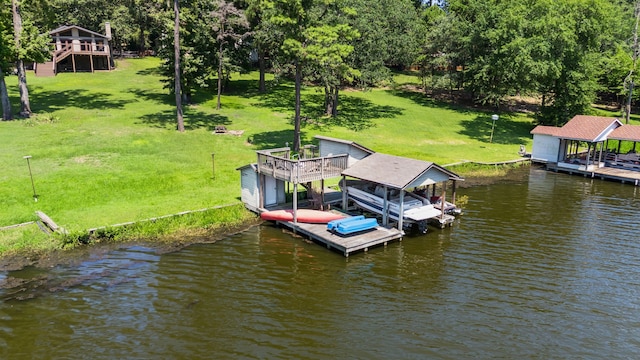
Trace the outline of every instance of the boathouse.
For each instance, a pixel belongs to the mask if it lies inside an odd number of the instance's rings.
[[[54,76],[58,73],[63,72],[92,72],[100,70],[111,70],[114,66],[113,60],[110,47],[111,33],[110,23],[108,21],[105,25],[105,34],[101,34],[81,27],[76,25],[65,25],[49,32],[51,38],[53,51],[50,61],[35,65],[35,76]]]
[[[442,184],[440,199],[441,204],[447,204],[447,182],[453,182],[451,200],[454,207],[456,195],[456,182],[465,180],[458,175],[432,162],[378,153],[374,153],[359,161],[342,172],[343,183],[347,183],[347,177],[365,181],[382,187],[381,195],[383,199],[382,214],[382,226],[389,226],[389,209],[391,193],[396,193],[399,203],[399,213],[397,226],[399,230],[403,230],[403,204],[406,192],[415,189],[426,189],[425,193],[429,193],[429,187],[434,196],[437,184]],[[455,217],[445,214],[445,207],[441,205],[440,216],[432,219],[438,221],[440,228],[450,224]],[[343,208],[347,208],[348,192],[343,191],[342,196]]]
[[[393,227],[388,216],[389,211],[383,213],[383,225],[377,227],[372,231],[344,236],[328,231],[326,224],[299,222],[297,216],[299,209],[306,208],[335,212],[348,217],[350,211],[357,208],[349,206],[348,194],[333,187],[325,187],[325,180],[334,178],[337,184],[339,178],[346,182],[347,178],[373,182],[391,191],[405,192],[412,188],[422,187],[426,191],[431,185],[435,194],[435,184],[443,184],[442,201],[442,221],[449,223],[453,216],[444,214],[446,204],[446,183],[452,179],[454,183],[451,199],[455,199],[455,181],[462,180],[459,176],[433,163],[377,153],[355,142],[316,135],[317,145],[305,145],[298,154],[293,154],[288,147],[260,150],[256,151],[258,162],[237,168],[241,174],[241,198],[246,207],[252,211],[266,215],[283,210],[289,211],[291,215],[288,220],[275,220],[280,224],[315,241],[342,252],[346,256],[355,251],[362,250],[367,251],[369,247],[387,243],[392,240],[401,239],[404,234],[403,221],[399,219],[397,228]],[[435,215],[440,215],[441,211],[431,208]],[[299,194],[301,188],[305,190]]]
[[[640,140],[640,125],[623,125],[617,118],[581,115],[577,115],[562,127],[540,126],[535,127],[531,132],[533,136],[533,147],[531,157],[532,162],[543,163],[550,169],[605,179],[613,179],[625,182],[633,182],[638,186],[640,179],[640,159],[636,153],[636,145]]]

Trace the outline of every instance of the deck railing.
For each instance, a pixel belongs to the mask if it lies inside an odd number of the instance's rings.
[[[342,171],[346,169],[348,162],[348,155],[339,155],[306,159],[289,159],[290,151],[286,148],[267,151],[258,151],[258,173],[267,174],[275,178],[293,183],[303,183],[341,176]]]
[[[84,54],[104,55],[108,55],[109,53],[106,46],[103,42],[99,41],[94,42],[90,41],[81,41],[75,44],[69,41],[65,41],[60,43],[61,47],[54,52],[54,57],[59,61],[63,59],[71,53]],[[54,47],[56,46],[54,43]]]

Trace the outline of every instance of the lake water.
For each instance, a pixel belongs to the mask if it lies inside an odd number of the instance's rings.
[[[640,196],[638,187],[533,169],[522,180],[457,190],[470,198],[464,213],[451,229],[432,229],[424,236],[409,236],[398,242],[347,258],[269,225],[258,226],[213,244],[194,245],[176,253],[160,254],[150,247],[134,246],[92,255],[77,263],[45,269],[30,268],[0,274],[0,359],[112,359],[116,358],[229,359],[241,358],[298,359],[383,359],[540,358],[621,359],[636,358],[640,352]]]

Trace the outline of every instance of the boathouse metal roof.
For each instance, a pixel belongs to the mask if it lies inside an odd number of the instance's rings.
[[[622,125],[622,124],[617,118],[581,115],[576,115],[562,127],[558,129],[557,133],[554,136],[565,139],[592,142],[604,141],[612,130]]]
[[[640,126],[636,125],[622,125],[614,130],[608,137],[609,139],[616,140],[624,140],[629,141],[640,142]]]
[[[354,164],[342,172],[342,175],[373,182],[394,188],[405,189],[421,185],[416,183],[426,174],[431,171],[437,171],[443,180],[464,180],[460,176],[434,163],[420,160],[379,153],[374,153]]]

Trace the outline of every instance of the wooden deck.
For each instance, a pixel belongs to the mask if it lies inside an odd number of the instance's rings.
[[[629,170],[619,167],[611,167],[607,166],[595,169],[593,171],[589,171],[574,169],[567,169],[559,167],[553,163],[546,164],[549,170],[567,172],[571,174],[575,173],[584,175],[585,177],[598,178],[605,180],[610,180],[619,181],[623,183],[631,183],[636,186],[640,185],[640,171],[636,170]]]
[[[324,244],[328,249],[332,249],[337,251],[348,257],[351,253],[359,251],[368,251],[370,248],[381,245],[386,246],[388,242],[402,238],[403,233],[395,228],[387,228],[380,226],[372,230],[347,236],[343,236],[331,232],[327,230],[327,224],[300,223],[302,222],[294,223],[291,221],[275,221],[276,224],[283,226],[298,234],[303,235],[311,240]],[[335,210],[330,211],[346,215],[342,212]],[[261,213],[267,209],[259,209]],[[274,208],[269,209],[274,210]]]
[[[328,249],[333,249],[341,253],[347,258],[351,253],[359,251],[368,251],[370,248],[381,245],[386,246],[388,242],[402,238],[402,233],[398,230],[394,228],[389,229],[379,226],[373,230],[357,234],[347,236],[343,236],[327,231],[327,224],[320,224],[284,222],[277,222],[289,228],[296,233],[304,235],[313,241],[325,244]]]

